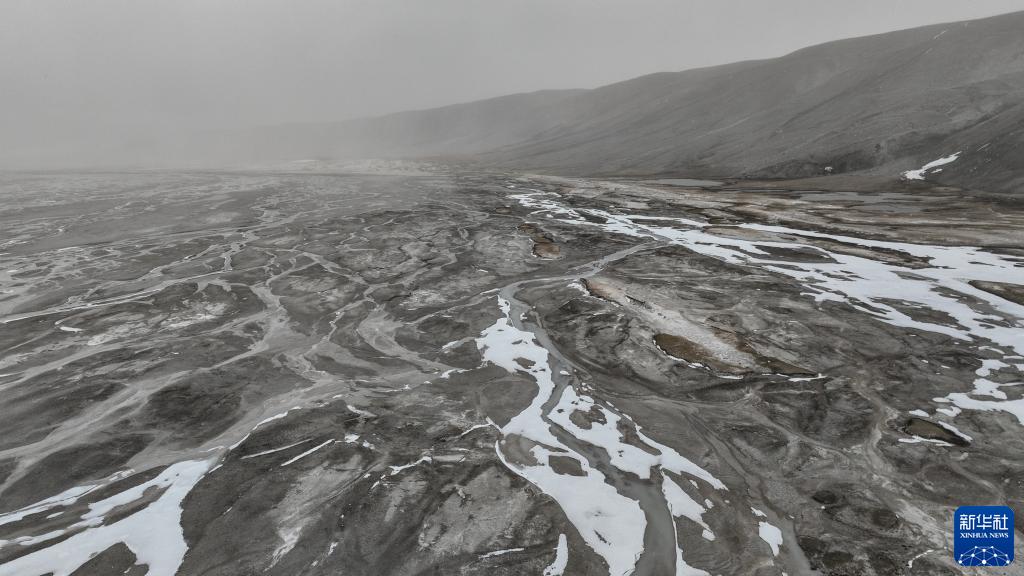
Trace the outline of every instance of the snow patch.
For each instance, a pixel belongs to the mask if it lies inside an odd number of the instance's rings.
[[[330,439],[308,450],[281,464],[282,467],[287,466],[307,456],[332,443],[337,441],[333,439]]]
[[[560,534],[556,548],[556,556],[554,561],[543,571],[543,576],[562,576],[567,565],[568,561],[568,552],[567,539],[565,534]]]
[[[526,548],[515,548],[499,550],[480,555],[480,559],[486,558],[504,555],[506,554],[523,551]]]
[[[285,446],[281,447],[267,450],[252,454],[245,455],[240,457],[241,460],[254,458],[275,453],[286,450],[310,441],[312,439],[307,439]]]
[[[903,172],[903,177],[908,180],[924,180],[924,176],[930,171],[936,172],[940,172],[941,169],[935,170],[939,167],[956,161],[961,153],[959,151],[951,155],[935,160],[928,163],[916,170],[910,170]]]
[[[783,543],[783,538],[781,530],[777,527],[765,521],[758,522],[758,529],[759,537],[768,544],[771,549],[773,556],[778,556],[779,550]]]

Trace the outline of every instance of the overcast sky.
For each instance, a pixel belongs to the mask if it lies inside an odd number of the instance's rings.
[[[104,136],[336,119],[438,105],[543,88],[592,87],[656,71],[677,70],[745,59],[771,57],[828,40],[1024,9],[1024,0],[773,0],[617,0],[87,0],[5,0],[0,6],[0,146],[41,149]]]

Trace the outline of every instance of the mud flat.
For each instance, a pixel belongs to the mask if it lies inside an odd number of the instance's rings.
[[[7,175],[0,186],[0,365],[0,575],[194,574],[615,574],[956,574],[947,531],[955,506],[966,503],[1022,503],[1024,404],[1019,385],[1024,364],[1024,210],[952,191],[915,191],[800,184],[604,181],[431,168],[373,174],[285,172]]]

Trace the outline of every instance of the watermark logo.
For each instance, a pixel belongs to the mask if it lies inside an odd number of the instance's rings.
[[[1014,560],[1014,515],[1011,508],[1004,506],[960,506],[954,513],[954,558],[961,566],[1007,566]]]

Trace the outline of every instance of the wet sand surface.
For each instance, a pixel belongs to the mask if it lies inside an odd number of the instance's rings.
[[[730,182],[705,191],[698,182],[603,181],[434,169],[405,174],[119,173],[4,175],[0,187],[0,576],[64,575],[581,574],[960,574],[950,555],[952,511],[960,504],[1022,504],[1024,464],[1024,212],[1020,206],[921,185],[859,191],[845,180],[842,186]]]

